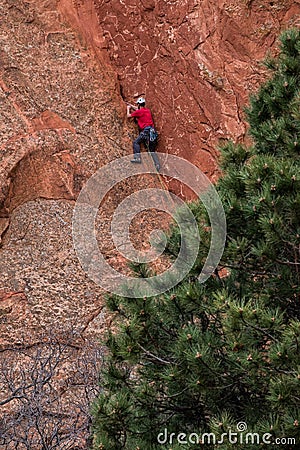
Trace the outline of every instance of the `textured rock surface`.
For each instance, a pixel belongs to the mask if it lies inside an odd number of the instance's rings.
[[[1,156],[0,173],[0,231],[2,239],[0,254],[1,289],[0,296],[0,326],[3,346],[19,341],[21,335],[37,339],[42,328],[59,326],[76,327],[81,330],[100,331],[107,325],[103,313],[103,292],[83,272],[74,251],[72,239],[72,218],[74,203],[83,184],[97,169],[115,158],[131,152],[131,139],[128,135],[134,130],[127,127],[124,107],[114,73],[105,54],[101,52],[92,39],[88,43],[83,32],[71,28],[59,9],[64,4],[56,1],[41,1],[3,0],[0,5],[1,25],[0,108],[1,112],[0,133]],[[115,190],[102,209],[97,222],[100,248],[116,266],[121,267],[125,261],[114,252],[110,234],[109,216],[119,200],[139,183],[133,182]],[[95,30],[85,24],[87,33],[93,31],[93,39],[97,37]],[[155,186],[157,181],[149,176],[146,184]],[[73,10],[69,7],[68,17]]]
[[[0,7],[3,20],[1,24],[1,122],[1,212],[4,235],[0,252],[0,264],[2,295],[1,300],[2,309],[7,312],[1,316],[2,345],[17,342],[22,334],[37,338],[40,329],[50,323],[52,327],[67,319],[82,326],[90,316],[101,309],[100,290],[88,283],[76,262],[71,236],[71,223],[73,203],[84,179],[120,149],[108,140],[110,123],[114,123],[117,138],[122,135],[123,123],[117,103],[114,99],[116,91],[115,79],[112,75],[103,85],[102,67],[93,63],[72,29],[63,22],[56,8],[56,2],[41,2],[3,1]],[[103,113],[103,104],[107,102],[111,105],[102,122],[96,122]],[[80,299],[83,308],[77,308]]]

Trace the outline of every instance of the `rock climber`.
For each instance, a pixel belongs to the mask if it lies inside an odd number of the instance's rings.
[[[160,169],[160,165],[158,157],[155,150],[157,143],[157,139],[158,135],[154,128],[154,124],[152,116],[150,109],[146,108],[146,102],[144,97],[139,97],[136,102],[137,106],[129,104],[127,106],[127,118],[136,118],[139,129],[139,136],[134,140],[133,145],[133,150],[134,158],[130,161],[133,163],[141,163],[141,153],[140,144],[143,143],[149,150],[153,159],[157,171],[161,170]],[[133,112],[130,110],[133,109]]]

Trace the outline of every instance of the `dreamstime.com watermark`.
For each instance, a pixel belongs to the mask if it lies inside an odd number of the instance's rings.
[[[122,274],[109,265],[105,256],[99,248],[96,236],[95,221],[101,203],[110,190],[119,183],[136,176],[147,174],[157,174],[150,154],[143,152],[143,164],[131,164],[131,155],[116,159],[98,170],[87,182],[79,195],[74,208],[72,229],[74,246],[81,265],[88,276],[96,283],[108,292],[133,298],[153,296],[163,293],[175,286],[190,272],[197,258],[200,242],[200,235],[197,221],[189,205],[180,198],[162,188],[158,189],[146,189],[142,188],[127,196],[116,208],[111,223],[111,234],[116,248],[129,262],[148,263],[156,260],[165,250],[167,239],[162,230],[153,230],[150,240],[151,247],[148,252],[143,252],[136,249],[130,238],[130,225],[136,215],[146,210],[155,208],[160,211],[164,211],[176,221],[180,231],[181,244],[178,256],[169,268],[162,273],[146,278],[137,278]],[[198,168],[189,162],[179,157],[162,153],[157,153],[162,166],[160,174],[178,181],[191,189],[202,202],[209,216],[211,235],[210,247],[204,264],[198,278],[199,282],[203,283],[214,273],[223,253],[226,237],[226,220],[222,203],[213,185],[204,173]]]
[[[158,434],[157,439],[158,443],[162,445],[167,444],[171,444],[187,445],[191,444],[210,445],[234,444],[243,445],[280,445],[296,445],[296,439],[291,437],[284,437],[276,438],[270,433],[265,433],[261,434],[252,432],[247,432],[247,426],[246,422],[239,422],[236,427],[236,431],[228,430],[228,432],[218,435],[214,433],[204,433],[200,434],[194,433],[187,434],[182,432],[178,433],[169,433],[167,428]]]

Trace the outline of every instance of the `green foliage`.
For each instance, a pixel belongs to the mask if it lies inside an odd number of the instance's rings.
[[[270,78],[251,99],[247,114],[254,143],[250,148],[229,142],[221,151],[221,166],[224,174],[216,185],[226,213],[228,226],[226,247],[218,269],[203,285],[197,279],[207,255],[210,243],[209,219],[201,202],[195,202],[191,207],[198,223],[201,239],[198,257],[190,274],[175,288],[158,297],[138,299],[111,297],[108,302],[110,309],[116,312],[116,325],[106,338],[107,356],[100,378],[102,393],[94,404],[94,448],[103,450],[136,449],[217,449],[227,450],[248,448],[240,431],[238,443],[228,441],[228,432],[236,432],[238,422],[247,422],[247,433],[256,433],[252,438],[268,433],[272,440],[285,437],[295,438],[299,446],[300,338],[299,308],[300,286],[300,162],[299,158],[300,126],[299,116],[300,30],[289,30],[281,35],[281,54],[276,60],[269,60]],[[171,230],[166,252],[174,259],[180,250],[181,237],[177,227]],[[202,445],[189,441],[183,444],[184,438],[181,434],[202,436]],[[273,448],[267,443],[254,441],[251,445],[252,450]],[[137,276],[148,277],[147,267],[138,264],[135,268]],[[296,448],[296,446],[283,445],[277,448]],[[215,436],[215,442],[206,443]]]
[[[278,60],[267,60],[267,66],[273,71],[273,77],[261,87],[258,94],[250,96],[250,106],[247,110],[250,127],[250,133],[255,142],[256,153],[261,153],[277,155],[282,157],[289,156],[299,156],[300,145],[299,138],[300,125],[299,116],[299,99],[300,71],[299,54],[300,50],[299,37],[299,30],[295,29],[284,32],[281,37],[281,52]]]

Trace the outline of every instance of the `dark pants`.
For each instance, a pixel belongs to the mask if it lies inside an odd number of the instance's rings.
[[[141,157],[140,152],[141,154],[140,144],[144,144],[145,146],[151,154],[152,157],[155,165],[158,170],[160,166],[160,165],[158,157],[155,151],[156,146],[158,142],[151,142],[149,136],[149,130],[145,130],[141,131],[138,137],[134,140],[133,145],[134,158],[139,158]]]

